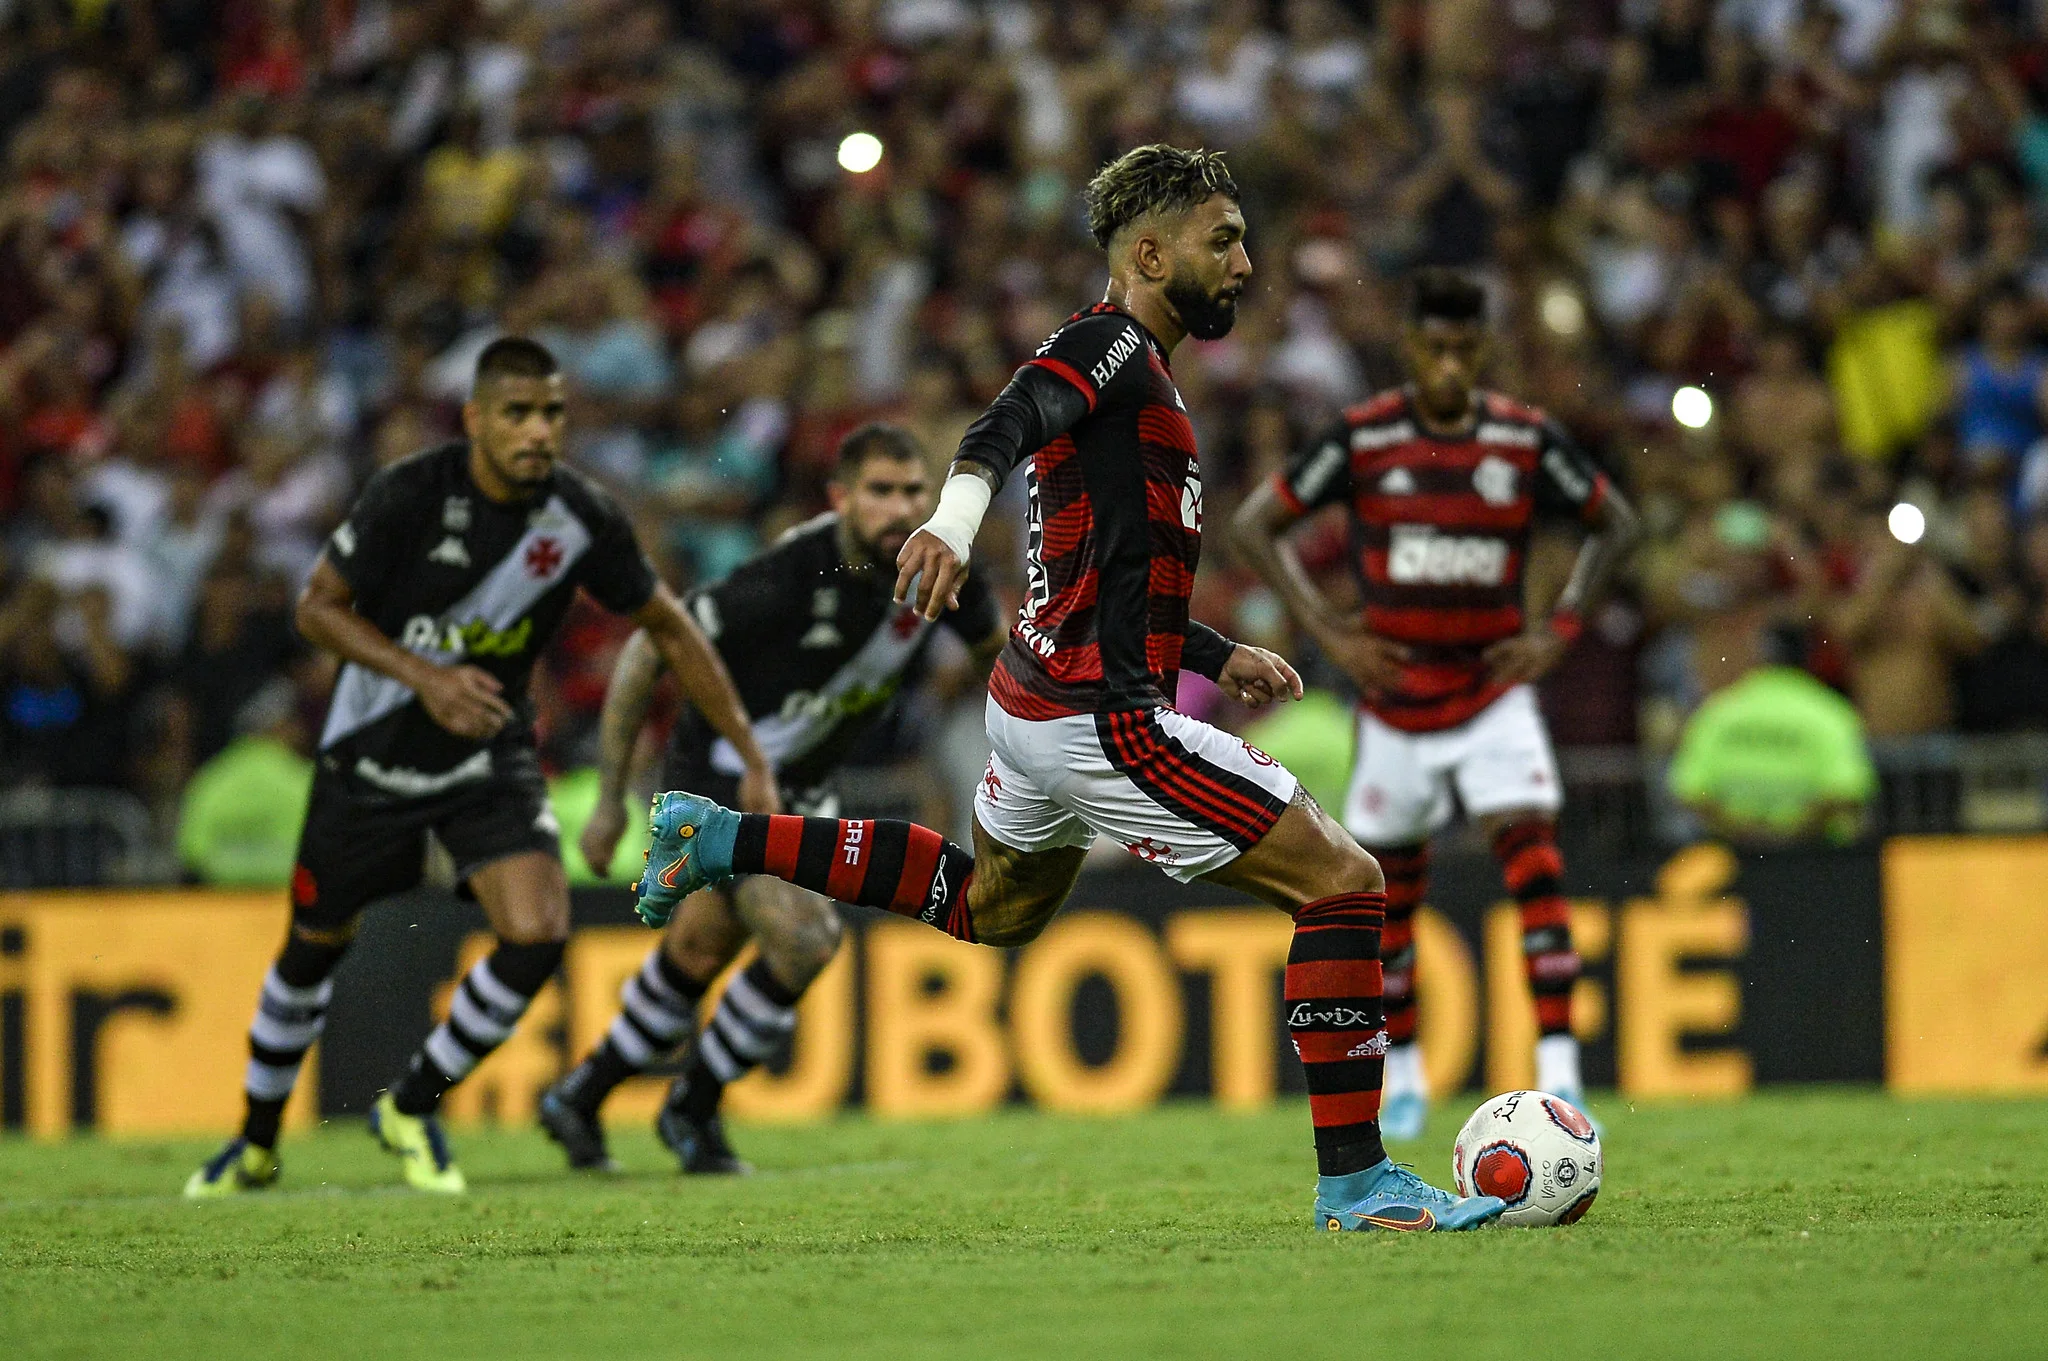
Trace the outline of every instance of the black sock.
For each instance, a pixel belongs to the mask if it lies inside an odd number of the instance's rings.
[[[400,1112],[420,1117],[436,1110],[442,1096],[510,1035],[532,999],[560,965],[564,941],[518,944],[501,942],[489,957],[479,961],[456,987],[448,1019],[436,1027],[410,1061],[406,1072],[391,1088],[393,1100]]]
[[[727,988],[713,1016],[698,1037],[684,1072],[672,1089],[671,1099],[691,1120],[703,1122],[715,1114],[725,1086],[760,1064],[790,1037],[796,1022],[795,1008],[802,991],[790,989],[776,978],[765,959],[756,958]]]
[[[742,814],[731,859],[734,874],[767,874],[839,901],[876,907],[923,921],[962,940],[975,941],[966,891],[974,869],[973,855],[927,827],[902,820],[855,820],[787,815]]]
[[[688,1032],[707,984],[689,977],[658,945],[621,991],[622,1009],[598,1046],[556,1088],[564,1103],[593,1118],[604,1100],[620,1083],[662,1061]]]
[[[309,942],[293,932],[265,979],[250,1032],[250,1059],[245,1076],[245,1115],[241,1136],[264,1149],[276,1148],[283,1110],[296,1083],[304,1056],[322,1032],[332,990],[330,977],[349,946]]]

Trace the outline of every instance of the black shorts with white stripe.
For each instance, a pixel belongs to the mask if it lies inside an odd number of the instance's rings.
[[[536,851],[559,857],[558,828],[536,752],[526,745],[492,750],[489,772],[479,779],[422,799],[366,798],[354,780],[323,767],[316,774],[292,878],[291,896],[295,921],[318,931],[345,928],[369,904],[417,886],[422,880],[428,832],[433,832],[453,858],[460,878],[507,856]]]

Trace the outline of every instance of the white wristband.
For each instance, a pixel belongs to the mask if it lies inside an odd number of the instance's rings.
[[[963,566],[967,563],[971,547],[992,497],[992,490],[984,479],[972,473],[954,473],[945,483],[936,509],[922,529],[941,540]]]

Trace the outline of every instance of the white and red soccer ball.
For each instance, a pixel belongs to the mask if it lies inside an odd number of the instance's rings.
[[[1494,1195],[1508,1204],[1500,1222],[1519,1228],[1571,1224],[1580,1219],[1595,1200],[1602,1178],[1602,1153],[1599,1138],[1587,1117],[1573,1105],[1557,1097],[1534,1091],[1517,1091],[1498,1095],[1481,1104],[1460,1130],[1453,1148],[1453,1175],[1460,1196]]]

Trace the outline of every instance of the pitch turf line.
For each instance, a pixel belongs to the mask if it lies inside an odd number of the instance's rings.
[[[0,1199],[0,1214],[23,1210],[192,1205],[180,1192],[44,1199]],[[351,1186],[323,1184],[315,1187],[278,1186],[262,1193],[261,1199],[280,1201],[419,1195],[406,1185]],[[919,1164],[901,1159],[811,1167],[761,1168],[753,1175],[769,1179],[797,1179],[854,1174],[875,1174],[914,1170]],[[666,1172],[576,1173],[576,1179],[589,1181],[601,1187],[623,1187],[636,1181],[665,1182],[673,1179],[673,1168]],[[492,1184],[502,1187],[530,1183],[554,1184],[562,1179],[562,1172],[552,1171],[502,1177]],[[247,1202],[232,1200],[199,1203],[194,1208]]]
[[[211,1144],[0,1144],[0,1186],[45,1192],[0,1214],[0,1356],[13,1357],[491,1357],[669,1356],[912,1357],[1584,1356],[1675,1357],[2041,1357],[2048,1334],[2048,1172],[2036,1157],[2048,1104],[1896,1103],[1865,1092],[1776,1093],[1738,1106],[1638,1109],[1607,1102],[1609,1180],[1589,1219],[1569,1231],[1428,1236],[1328,1235],[1309,1229],[1305,1111],[1297,1105],[1246,1118],[1180,1105],[1128,1121],[1063,1120],[1021,1113],[957,1124],[905,1126],[850,1120],[817,1129],[742,1129],[742,1152],[780,1175],[714,1182],[665,1175],[667,1157],[642,1130],[621,1132],[618,1152],[637,1175],[616,1179],[555,1177],[559,1154],[535,1134],[468,1135],[458,1140],[475,1192],[455,1200],[388,1192],[396,1169],[355,1129],[286,1145],[287,1178],[324,1178],[334,1187],[195,1208],[166,1198]],[[1464,1101],[1439,1112],[1425,1141],[1400,1150],[1441,1178]]]

